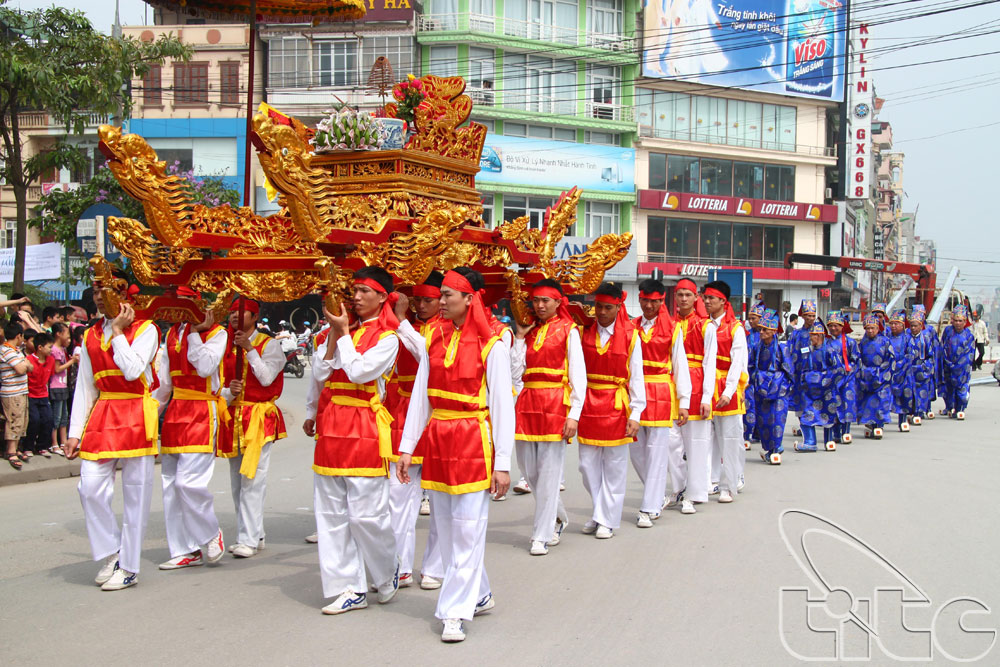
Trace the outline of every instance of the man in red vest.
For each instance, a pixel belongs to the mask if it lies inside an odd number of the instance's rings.
[[[672,488],[683,488],[687,481],[678,474],[683,470],[683,448],[679,428],[687,421],[691,390],[690,378],[681,330],[665,307],[665,288],[660,281],[648,279],[639,284],[639,300],[643,315],[635,320],[641,342],[646,400],[636,441],[630,444],[630,457],[634,468],[643,484],[644,491],[637,519],[638,528],[649,528],[660,515],[664,502],[668,472],[672,477]]]
[[[743,476],[745,453],[743,445],[743,416],[746,411],[744,393],[749,380],[748,372],[748,352],[746,331],[735,315],[729,301],[730,291],[729,285],[721,280],[707,283],[704,289],[704,301],[710,317],[716,329],[717,350],[712,422],[713,442],[712,450],[713,464],[721,466],[719,503],[730,503],[737,495]]]
[[[696,513],[694,503],[707,502],[711,457],[711,436],[712,398],[715,386],[716,358],[716,328],[711,323],[703,304],[698,298],[696,284],[685,277],[676,284],[674,294],[677,321],[681,327],[692,387],[688,422],[680,427],[683,450],[683,456],[672,455],[671,460],[681,459],[685,467],[682,477],[686,479],[685,488],[675,488],[665,507],[675,507],[679,502],[683,515]]]
[[[158,567],[163,570],[175,570],[219,561],[224,554],[223,536],[214,509],[214,496],[208,487],[213,475],[220,420],[229,418],[227,406],[222,396],[221,363],[227,349],[228,335],[225,329],[215,323],[212,311],[208,310],[201,324],[177,323],[168,330],[158,369],[159,386],[153,394],[161,406],[167,406],[161,429],[161,470],[163,485],[163,505],[167,540],[171,558]],[[194,299],[200,295],[184,285],[177,288],[178,297]]]
[[[220,421],[220,437],[216,450],[218,456],[229,459],[231,488],[237,517],[237,543],[229,548],[235,558],[249,558],[264,548],[263,505],[272,443],[287,437],[283,416],[275,403],[282,393],[285,358],[277,341],[257,329],[259,306],[257,302],[244,299],[242,323],[239,316],[241,298],[232,302],[229,319],[229,344],[223,362],[223,377],[230,383],[221,393],[229,405],[229,419]],[[243,348],[242,362],[238,380],[236,347]]]
[[[435,614],[443,623],[442,642],[461,642],[466,637],[464,622],[495,607],[484,561],[490,494],[503,495],[510,486],[509,472],[515,421],[508,348],[490,326],[489,313],[482,301],[483,279],[480,273],[462,266],[445,274],[441,289],[441,321],[431,328],[418,367],[400,446],[397,473],[400,482],[409,484],[411,457],[418,445],[424,452],[420,484],[431,493],[431,520],[436,527],[445,571]]]
[[[398,334],[404,349],[400,349],[393,372],[386,385],[386,405],[393,416],[392,433],[392,455],[390,459],[390,507],[397,552],[400,559],[400,587],[410,586],[412,579],[416,524],[424,494],[418,484],[404,485],[399,482],[396,473],[396,463],[399,458],[399,447],[421,352],[426,346],[425,336],[439,319],[440,303],[440,287],[444,275],[433,270],[424,283],[413,287],[412,301],[401,295],[396,306],[396,314],[400,321]],[[432,521],[421,566],[421,588],[431,590],[439,588],[444,572],[437,541],[437,534]],[[423,453],[418,449],[411,458],[410,475],[415,482],[419,482]],[[416,318],[412,325],[405,317],[409,303],[413,304]]]
[[[364,267],[354,274],[352,310],[359,324],[351,334],[347,308],[342,306],[339,313],[323,312],[331,326],[330,334],[314,356],[313,376],[324,385],[317,412],[314,463],[314,501],[323,596],[337,598],[322,609],[324,614],[335,615],[367,607],[367,570],[378,590],[378,603],[388,603],[398,591],[399,567],[390,516],[388,471],[391,452],[391,415],[383,403],[386,379],[395,363],[399,347],[398,320],[392,309],[396,302],[391,276],[381,267]]]
[[[629,320],[624,304],[626,295],[616,283],[603,283],[595,292],[595,307],[596,319],[582,334],[582,346],[587,374],[587,391],[577,433],[579,445],[579,466],[584,485],[593,500],[592,518],[585,523],[582,532],[603,539],[611,538],[620,524],[626,489],[628,462],[628,445],[635,440],[646,404],[642,350],[637,327]]]
[[[560,485],[563,473],[566,444],[575,437],[586,391],[586,372],[579,332],[567,308],[567,301],[558,282],[550,279],[538,281],[532,291],[532,303],[537,322],[527,328],[519,327],[512,350],[513,383],[517,389],[515,442],[519,465],[534,494],[535,510],[530,549],[531,555],[546,555],[549,547],[559,543],[563,531],[568,524],[568,516],[560,498]]]
[[[94,303],[104,318],[88,330],[84,336],[70,424],[65,451],[67,458],[81,457],[79,490],[94,559],[105,561],[95,580],[106,591],[120,590],[136,584],[140,565],[140,551],[150,508],[158,434],[158,406],[151,394],[155,381],[152,365],[159,343],[159,333],[153,321],[136,320],[132,306],[124,301],[115,317],[108,314],[101,286],[94,284]],[[122,470],[123,520],[120,528],[112,508],[117,464]]]

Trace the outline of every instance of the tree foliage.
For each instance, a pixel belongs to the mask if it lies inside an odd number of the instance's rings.
[[[56,149],[28,157],[24,156],[24,139],[19,126],[19,113],[30,110],[43,110],[68,133],[81,134],[90,121],[90,113],[128,115],[132,103],[127,93],[127,84],[135,77],[144,77],[152,64],[162,64],[166,58],[189,59],[191,51],[172,35],[149,43],[131,38],[116,39],[96,31],[81,12],[58,7],[29,11],[13,9],[0,4],[0,158],[3,162],[0,175],[14,192],[17,208],[17,243],[14,286],[22,288],[27,222],[26,188],[48,169],[77,166],[83,158],[80,153],[65,143],[58,143]]]

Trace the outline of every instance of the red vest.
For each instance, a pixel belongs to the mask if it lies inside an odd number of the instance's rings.
[[[386,396],[385,405],[393,417],[392,430],[392,455],[389,461],[398,461],[399,455],[399,447],[412,392],[413,385],[419,363],[417,358],[410,353],[401,345],[397,357],[394,372],[386,384]],[[418,321],[413,328],[424,337],[432,326],[440,320],[439,316],[435,315],[426,322]],[[412,456],[411,463],[415,465],[421,464],[423,459],[419,446]]]
[[[382,403],[378,390],[377,379],[361,384],[353,383],[343,369],[334,369],[324,384],[324,393],[317,407],[317,430],[313,469],[318,474],[327,476],[388,477],[387,461],[391,451],[391,416]],[[356,328],[351,340],[358,353],[362,354],[374,347],[385,337],[396,336],[395,332],[380,325],[377,319]],[[328,344],[337,344],[327,338]]]
[[[188,357],[189,347],[187,337],[191,332],[191,325],[175,324],[168,331],[165,342],[173,388],[172,400],[166,410],[161,428],[161,453],[213,453],[215,448],[219,420],[227,410],[225,402],[218,394],[212,391],[212,377],[221,373],[221,364],[209,378],[201,378]],[[225,331],[217,325],[208,331],[200,333],[201,341],[206,342]],[[180,335],[181,326],[185,327],[184,336]],[[223,386],[221,376],[219,386]]]
[[[642,343],[641,348],[643,359],[644,382],[647,402],[640,421],[640,425],[654,427],[670,427],[678,414],[676,387],[672,371],[672,352],[675,336],[679,326],[676,322],[665,334],[661,333],[656,323],[646,332],[641,328],[641,317],[633,321]]]
[[[714,408],[716,403],[725,390],[727,376],[731,365],[731,352],[734,333],[742,325],[737,321],[718,327],[716,331],[717,343],[716,379],[713,400],[713,416],[741,415],[745,413],[744,391],[749,378],[746,372],[742,373],[737,389],[729,403],[722,410]]]
[[[229,408],[231,420],[227,423],[220,423],[220,438],[217,448],[217,456],[232,458],[244,453],[250,443],[248,438],[255,438],[254,444],[262,445],[286,437],[285,423],[280,409],[274,403],[281,395],[283,388],[283,372],[279,372],[277,376],[269,386],[262,386],[250,367],[247,358],[243,355],[243,380],[244,388],[242,397],[235,397]],[[231,341],[223,361],[223,376],[228,382],[236,378],[236,348]],[[279,345],[274,339],[260,332],[255,332],[251,343],[261,356],[268,345]]]
[[[571,331],[576,324],[557,315],[529,332],[525,338],[526,351],[523,387],[517,398],[515,439],[523,441],[562,441],[564,428],[570,405],[570,390],[568,374],[568,349]]]
[[[417,447],[423,450],[422,487],[451,494],[462,494],[490,489],[493,468],[493,449],[487,405],[485,361],[493,345],[501,340],[497,337],[490,338],[483,346],[478,337],[466,336],[464,340],[451,321],[443,320],[435,324],[426,335],[429,360],[428,397],[432,411]]]
[[[629,414],[630,395],[629,390],[630,368],[629,359],[638,339],[637,328],[631,323],[616,323],[614,332],[603,348],[600,344],[598,326],[596,321],[582,334],[582,345],[587,371],[588,382],[586,396],[578,427],[578,441],[583,444],[599,446],[616,446],[633,442],[635,438],[625,436]]]
[[[139,457],[157,454],[158,424],[158,404],[152,397],[144,372],[135,380],[128,381],[114,361],[111,341],[104,339],[103,328],[99,323],[86,331],[83,342],[90,360],[95,385],[100,394],[87,420],[80,446],[80,457],[87,460]],[[123,335],[130,346],[138,335],[150,327],[157,328],[153,322],[145,320],[133,321]],[[154,374],[153,389],[158,383]]]
[[[689,420],[701,420],[700,407],[703,401],[702,388],[704,377],[704,372],[702,366],[705,352],[704,345],[704,338],[707,327],[711,325],[711,320],[699,316],[693,311],[685,318],[678,316],[677,320],[682,332],[692,388],[690,401]]]

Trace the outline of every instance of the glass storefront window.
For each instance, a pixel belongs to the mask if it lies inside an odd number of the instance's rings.
[[[764,226],[764,260],[771,262],[783,261],[786,253],[792,251],[794,236],[794,231],[792,227],[778,226]]]
[[[758,262],[763,260],[763,229],[761,225],[733,224],[732,255],[734,261],[749,261]]]
[[[668,156],[668,185],[667,189],[673,192],[684,192],[699,193],[699,162],[698,158],[683,156]]]
[[[767,165],[765,171],[765,198],[780,201],[794,201],[794,191],[795,167],[783,165]]]
[[[708,159],[701,159],[701,185],[700,194],[728,196],[733,196],[733,162],[728,160]]]
[[[700,240],[701,258],[708,259],[730,260],[731,256],[731,224],[724,222],[700,222]]]
[[[733,190],[734,196],[760,199],[764,197],[764,165],[751,163],[737,162],[734,165],[734,177]]]
[[[651,189],[665,190],[667,187],[667,172],[666,155],[661,153],[649,153],[649,180],[648,187]]]
[[[698,222],[689,220],[669,220],[667,226],[667,253],[672,258],[699,258],[698,232]]]
[[[662,256],[666,251],[666,240],[665,236],[666,230],[666,222],[664,218],[658,217],[649,217],[647,220],[647,226],[646,230],[647,236],[647,255],[651,257],[654,256]],[[657,258],[649,261],[656,261],[663,258]]]

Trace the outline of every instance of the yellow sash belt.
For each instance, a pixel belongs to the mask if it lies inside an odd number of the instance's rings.
[[[331,399],[331,404],[355,407],[366,407],[371,409],[375,415],[379,444],[379,455],[383,458],[388,458],[392,456],[391,432],[391,425],[394,420],[391,414],[381,401],[377,392],[367,401],[354,397],[339,395],[334,395]]]
[[[159,404],[150,394],[146,393],[108,392],[101,391],[97,400],[118,400],[141,399],[146,440],[155,444],[158,440],[159,416]]]
[[[265,402],[255,403],[239,401],[232,403],[233,407],[237,408],[237,414],[235,432],[243,447],[243,459],[240,469],[240,474],[250,479],[254,479],[266,436],[265,422],[268,415],[278,413],[274,400]],[[243,429],[242,410],[244,406],[252,406],[248,427],[244,433]]]
[[[488,473],[491,459],[491,440],[487,424],[488,410],[471,410],[467,411],[438,408],[434,408],[431,413],[430,419],[445,420],[474,419],[478,420],[484,451],[484,457],[487,463]]]
[[[567,382],[543,381],[528,381],[523,384],[523,389],[546,389],[551,388],[563,390],[563,403],[566,407],[571,405],[571,388]]]
[[[588,374],[588,388],[599,390],[615,390],[614,408],[617,410],[625,409],[626,416],[630,416],[631,411],[629,398],[628,379],[613,376],[594,374]],[[606,382],[593,382],[589,380],[603,380]]]
[[[219,417],[220,421],[228,426],[231,420],[228,410],[228,405],[223,397],[210,393],[185,388],[173,387],[173,400],[189,400],[193,401],[198,400],[216,404],[216,410]]]

